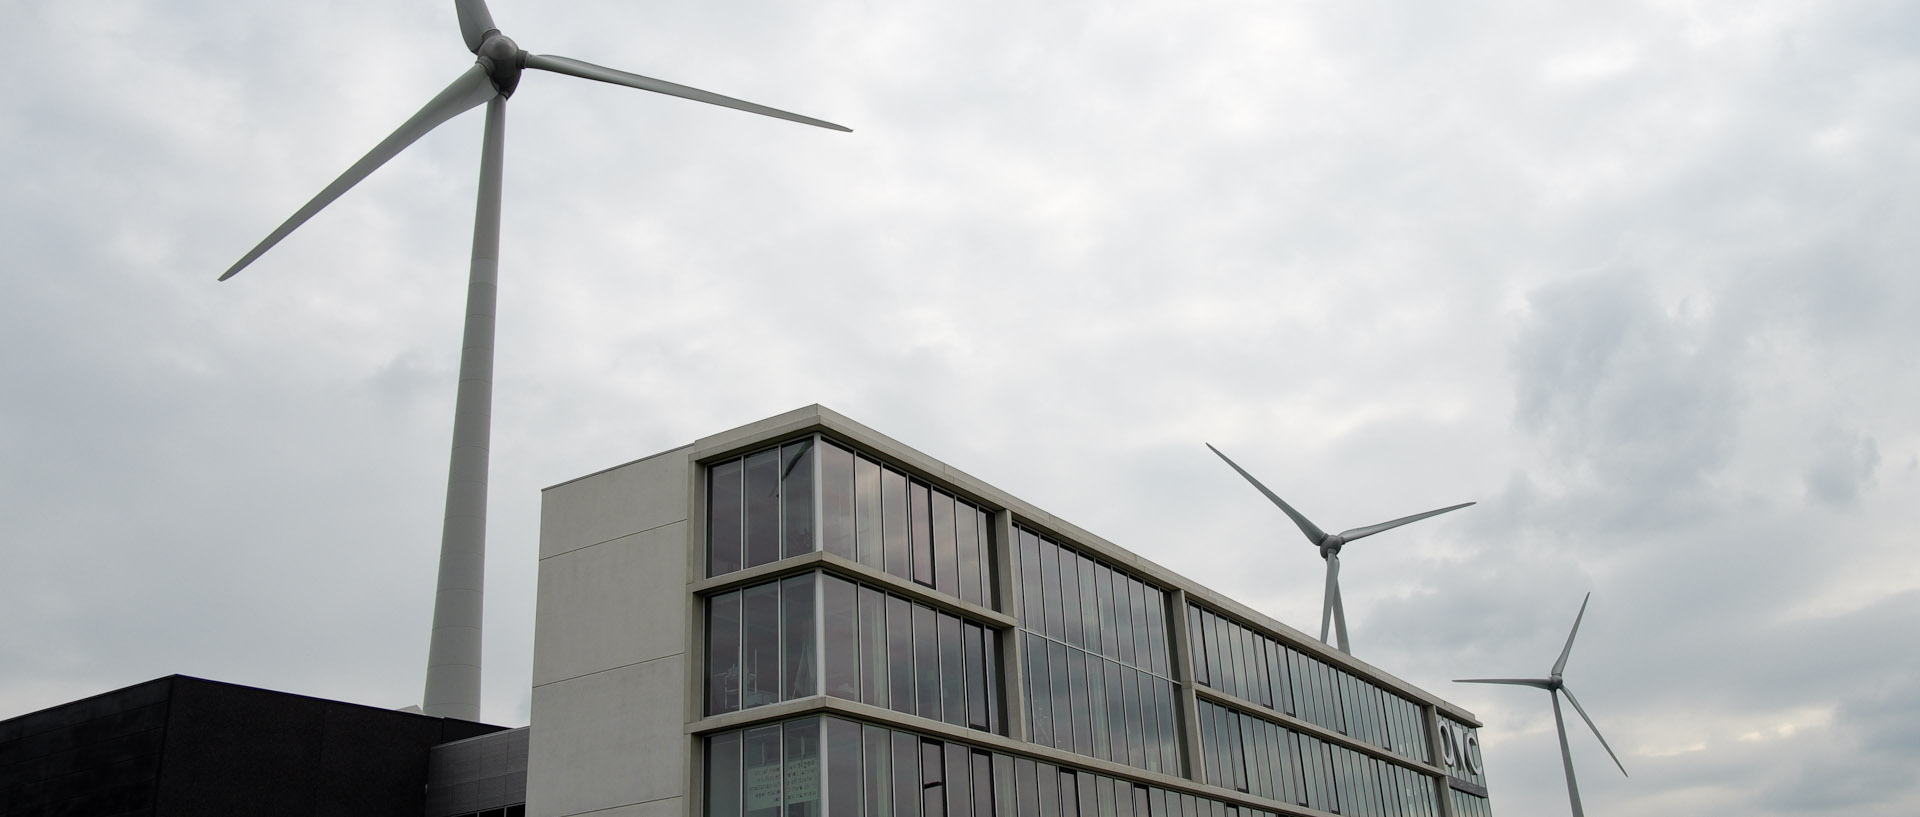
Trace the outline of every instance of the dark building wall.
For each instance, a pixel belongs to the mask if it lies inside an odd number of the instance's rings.
[[[0,723],[0,817],[133,817],[206,817],[265,813],[293,817],[418,817],[423,813],[429,749],[437,744],[500,731],[500,727],[393,711],[174,675]]]
[[[17,817],[44,815],[72,815],[90,817],[150,816],[159,778],[171,679],[164,678],[0,722],[0,816]]]

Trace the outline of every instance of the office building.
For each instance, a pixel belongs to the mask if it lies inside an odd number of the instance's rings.
[[[534,817],[1240,817],[1337,814],[1365,817],[1484,817],[1490,815],[1473,714],[829,410],[814,405],[546,489],[543,496],[527,803]]]

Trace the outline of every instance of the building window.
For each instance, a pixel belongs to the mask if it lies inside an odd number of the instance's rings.
[[[1203,700],[1197,703],[1203,746],[1203,774],[1195,776],[1209,784],[1328,812],[1436,817],[1439,813],[1432,778],[1393,763],[1300,733],[1263,718]]]
[[[1116,568],[1022,527],[1015,532],[1017,563],[1021,578],[1021,634],[1030,712],[1030,738],[1033,742],[1157,772],[1180,774],[1180,753],[1174,713],[1177,686],[1172,679],[1165,592]]]
[[[827,573],[812,572],[713,595],[707,599],[707,714],[720,714],[823,693],[982,731],[1000,732],[1002,703],[998,656],[1000,633],[991,627]]]
[[[816,435],[708,465],[708,576],[718,576],[821,549],[974,604],[992,607],[992,514],[987,510],[821,436]]]
[[[784,806],[786,817],[1145,817],[1275,817],[1271,813],[1122,779],[884,727],[824,715],[707,736],[706,817],[772,817]],[[1409,809],[1406,814],[1432,814]]]
[[[1420,705],[1198,605],[1188,608],[1195,679],[1198,684],[1304,720],[1411,759],[1425,761],[1430,756]]]

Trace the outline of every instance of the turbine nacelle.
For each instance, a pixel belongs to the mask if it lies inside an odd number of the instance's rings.
[[[516,88],[526,64],[527,52],[521,50],[513,40],[496,29],[491,29],[485,34],[481,45],[475,52],[479,64],[485,68],[488,76],[496,90],[503,96],[510,97]]]

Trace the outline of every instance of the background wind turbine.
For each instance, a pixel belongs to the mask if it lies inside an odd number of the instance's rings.
[[[1337,648],[1344,653],[1351,653],[1338,579],[1340,550],[1346,543],[1430,517],[1476,504],[1468,502],[1334,534],[1324,532],[1220,451],[1209,443],[1207,447],[1281,509],[1297,526],[1310,542],[1317,546],[1327,565],[1323,605],[1323,617],[1320,640],[1327,644],[1330,626],[1337,636]]]
[[[1554,715],[1568,791],[1574,817],[1585,817],[1580,800],[1558,695],[1564,694],[1623,773],[1628,774],[1595,725],[1561,677],[1591,593],[1584,598],[1571,631],[1561,653],[1552,668],[1548,677],[1543,679],[1456,679],[1460,683],[1472,683],[1528,686],[1547,690],[1552,698]]]
[[[440,124],[481,104],[487,105],[465,321],[439,567],[423,709],[429,715],[479,720],[482,605],[493,361],[506,105],[526,68],[541,70],[645,90],[834,130],[849,131],[842,126],[684,86],[563,57],[529,54],[497,29],[484,0],[454,0],[458,22],[466,47],[478,58],[475,64],[221,275],[220,280],[231,278],[361,180]]]

